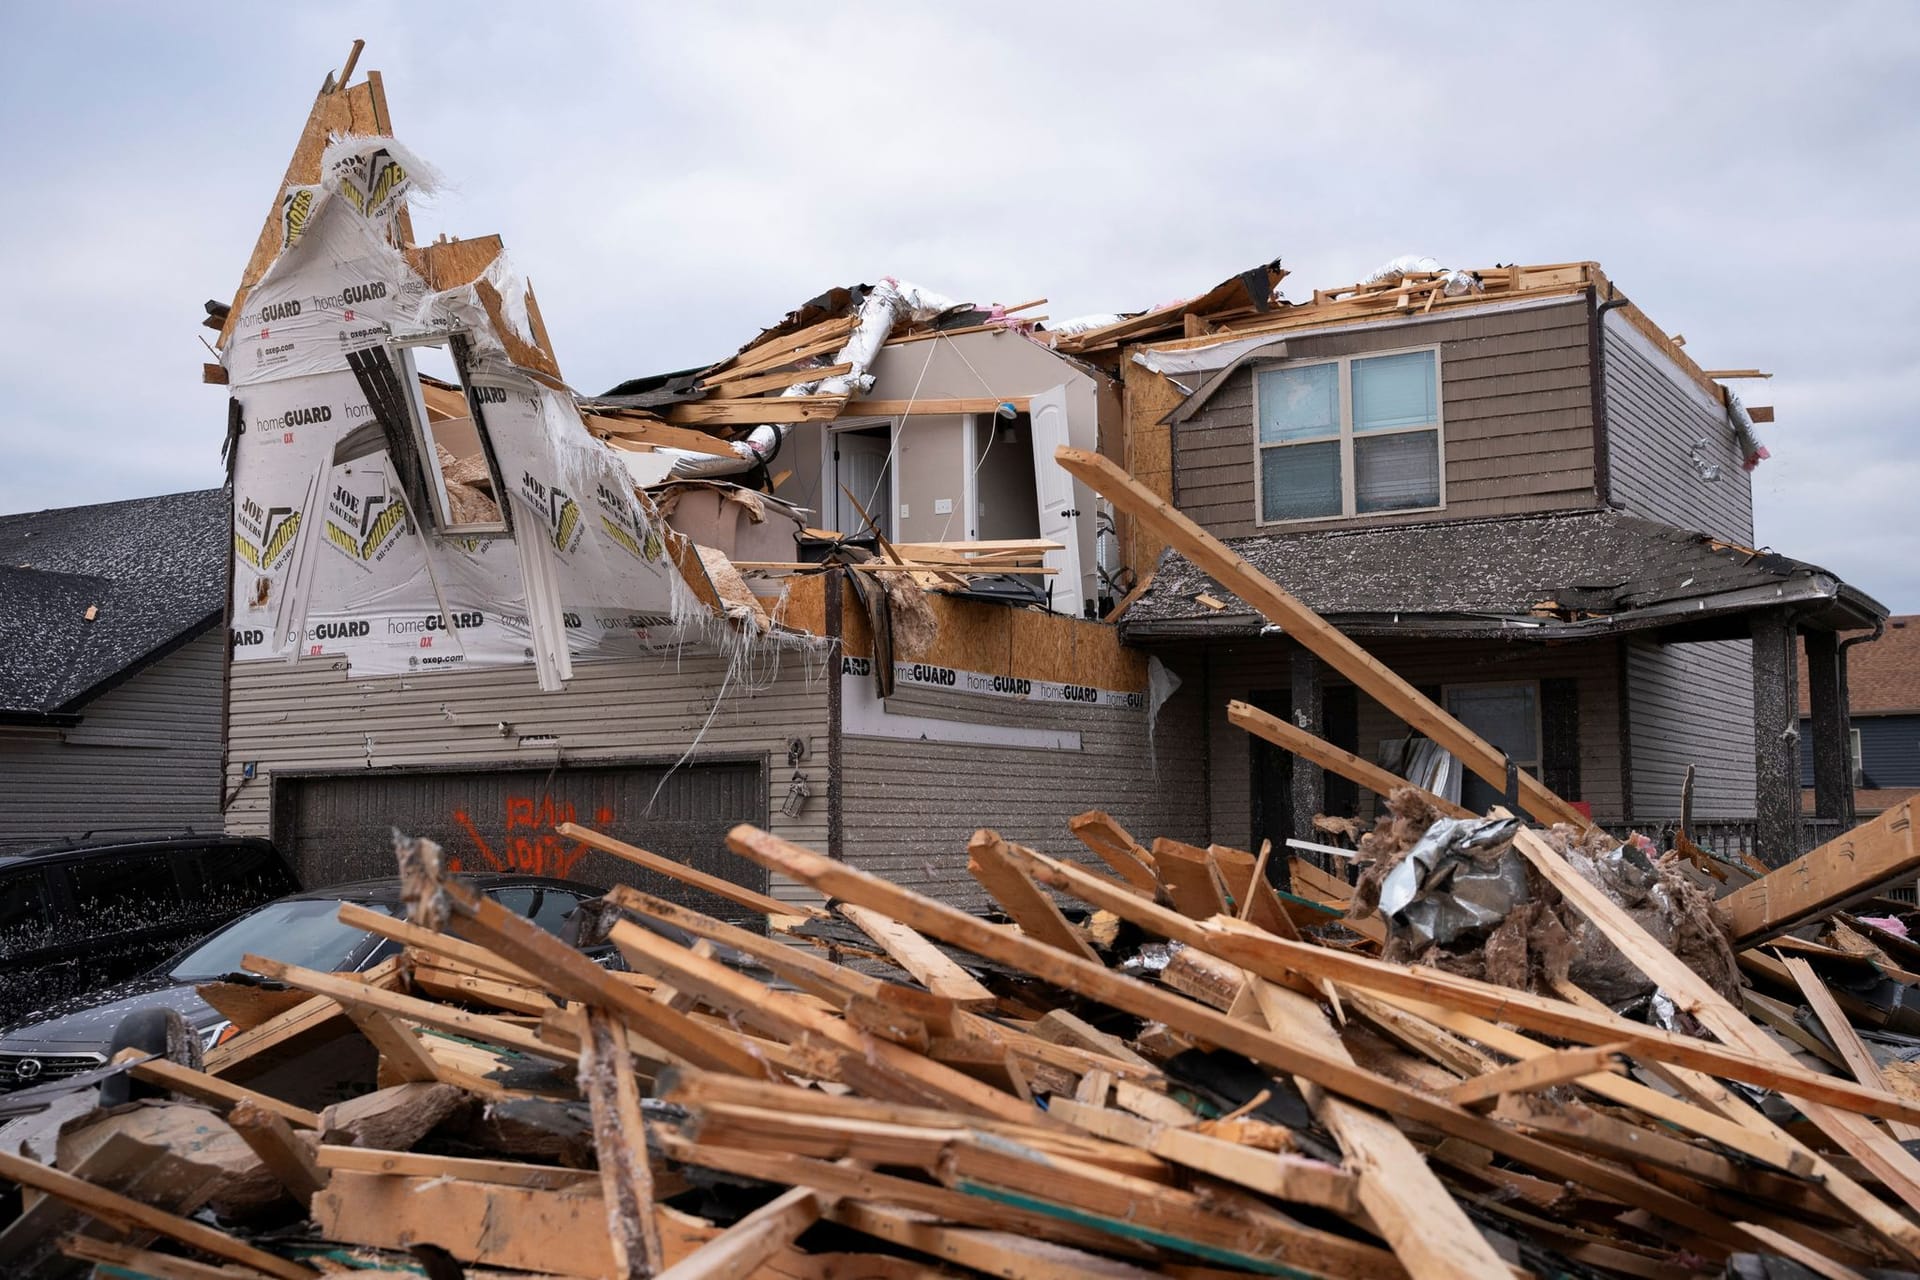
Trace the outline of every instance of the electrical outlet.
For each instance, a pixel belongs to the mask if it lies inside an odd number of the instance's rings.
[[[935,499],[934,506],[934,514],[941,515],[951,514],[953,510],[953,500],[949,498]]]
[[[908,504],[902,503],[899,508],[899,515],[900,519],[905,520],[910,518],[910,508]]]

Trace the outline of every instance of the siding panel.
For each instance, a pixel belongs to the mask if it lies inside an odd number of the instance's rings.
[[[728,679],[725,661],[691,648],[682,655],[578,664],[568,690],[542,693],[530,668],[496,668],[414,675],[354,677],[341,659],[236,664],[232,671],[229,784],[239,790],[225,817],[229,831],[271,835],[274,775],[429,769],[452,771],[622,763],[653,765],[707,761],[763,761],[771,831],[811,847],[826,848],[827,677],[802,653],[764,654],[753,680]],[[780,813],[792,772],[785,767],[787,738],[805,739],[809,750],[800,767],[812,796],[798,819]],[[805,901],[811,893],[776,878],[773,894]],[[243,785],[239,771],[248,761],[257,765],[257,777]]]
[[[1580,300],[1545,308],[1440,319],[1382,330],[1360,330],[1289,340],[1288,359],[1310,359],[1439,344],[1445,429],[1447,519],[1590,507],[1596,505],[1587,305]],[[1237,370],[1196,415],[1175,430],[1176,491],[1184,511],[1219,537],[1242,537],[1277,528],[1292,531],[1435,519],[1435,513],[1258,526],[1254,506],[1253,367]]]
[[[1610,314],[1605,318],[1604,357],[1612,499],[1633,513],[1751,545],[1753,540],[1752,486],[1723,407],[1712,406],[1705,394],[1620,318]],[[1692,459],[1697,445],[1703,438],[1702,460],[1719,468],[1718,480],[1706,481]]]
[[[1632,817],[1642,821],[1678,818],[1684,772],[1689,763],[1696,767],[1694,814],[1699,820],[1749,818],[1755,814],[1755,759],[1751,642],[1739,640],[1660,646],[1635,641],[1627,645]]]
[[[1042,852],[1103,866],[1068,832],[1068,818],[1091,809],[1106,809],[1145,844],[1160,835],[1206,844],[1201,683],[1182,669],[1183,685],[1162,709],[1151,735],[1144,711],[1040,704],[997,705],[991,700],[903,685],[889,703],[896,712],[947,719],[1077,731],[1082,749],[1074,752],[848,737],[845,742],[845,856],[850,864],[969,909],[984,909],[990,899],[966,871],[968,839],[983,826]]]
[[[88,831],[145,834],[220,830],[221,671],[225,656],[224,631],[217,625],[95,699],[84,709],[82,723],[64,731],[0,729],[0,847],[19,847]]]

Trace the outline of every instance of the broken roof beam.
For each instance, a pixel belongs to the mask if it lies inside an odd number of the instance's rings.
[[[1506,791],[1508,758],[1376,659],[1323,618],[1165,500],[1149,490],[1111,460],[1090,451],[1061,446],[1054,455],[1064,469],[1136,519],[1150,526],[1193,563],[1347,678],[1387,710],[1452,753],[1466,767],[1501,792]],[[1517,774],[1522,806],[1540,821],[1569,823],[1582,831],[1591,825],[1589,818],[1522,769]]]
[[[848,402],[846,397],[837,395],[800,395],[730,399],[712,399],[684,402],[665,407],[664,416],[669,423],[681,425],[755,425],[829,421],[841,415]]]

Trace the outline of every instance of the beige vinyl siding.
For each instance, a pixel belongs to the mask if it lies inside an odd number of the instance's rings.
[[[165,834],[220,830],[220,686],[226,634],[215,624],[173,652],[141,669],[82,708],[80,724],[68,728],[0,727],[0,848],[37,844],[84,833]]]
[[[1754,534],[1751,474],[1746,471],[1725,410],[1624,320],[1611,312],[1604,320],[1604,367],[1612,499],[1630,512],[1752,546]],[[1697,447],[1701,460],[1718,468],[1718,479],[1705,480],[1693,458]]]
[[[1009,840],[1046,852],[1103,866],[1069,833],[1068,819],[1090,809],[1106,809],[1145,844],[1160,835],[1205,844],[1204,771],[1200,687],[1187,682],[1162,709],[1149,747],[1147,714],[1139,710],[1006,701],[902,686],[888,702],[895,713],[989,724],[1077,731],[1082,744],[1078,752],[853,737],[844,739],[845,856],[849,864],[969,909],[983,909],[990,900],[967,872],[967,842],[978,828],[992,828]]]
[[[1259,365],[1251,363],[1232,374],[1200,411],[1174,429],[1177,502],[1188,515],[1220,537],[1453,518],[1485,517],[1596,506],[1587,304],[1580,300],[1547,307],[1448,317],[1421,323],[1288,340],[1286,361],[1302,361],[1439,344],[1444,457],[1445,510],[1260,526],[1256,523],[1253,378]]]
[[[1606,640],[1549,647],[1502,641],[1369,641],[1363,642],[1370,653],[1416,687],[1571,678],[1578,680],[1581,794],[1570,798],[1590,802],[1596,819],[1604,822],[1624,816],[1620,745],[1619,660],[1616,643]],[[1225,719],[1224,704],[1262,690],[1284,693],[1290,686],[1290,644],[1276,639],[1216,643],[1206,661],[1211,680],[1209,705],[1223,709],[1209,721],[1209,797],[1215,841],[1244,848],[1251,838],[1251,758],[1248,735]],[[1407,727],[1364,693],[1358,699],[1358,754],[1373,761],[1381,739],[1407,736]],[[1362,788],[1359,799],[1363,816],[1379,812],[1373,797]],[[1198,660],[1184,657],[1175,666],[1184,675]],[[1328,671],[1327,688],[1346,682]]]
[[[791,652],[762,655],[758,666],[765,688],[728,682],[722,658],[693,649],[637,660],[577,662],[567,690],[545,694],[529,668],[479,668],[414,675],[355,677],[341,658],[235,664],[232,669],[228,785],[239,789],[225,816],[229,831],[270,835],[272,779],[276,771],[311,773],[430,768],[454,771],[478,767],[677,762],[693,748],[688,760],[766,760],[770,825],[775,834],[824,850],[827,825],[827,678],[822,662]],[[812,794],[801,817],[790,819],[780,813],[792,772],[785,767],[787,739],[806,738],[810,749],[801,767]],[[775,895],[810,901],[810,893],[774,878]],[[557,737],[559,746],[521,746],[521,738]],[[242,785],[240,771],[247,762],[257,763],[258,776]],[[713,699],[727,688],[717,711]]]
[[[1756,811],[1755,754],[1751,641],[1736,640],[1662,646],[1634,641],[1626,646],[1630,682],[1628,700],[1633,817],[1644,822],[1678,818],[1685,767],[1695,765],[1694,817],[1704,820],[1752,818]]]

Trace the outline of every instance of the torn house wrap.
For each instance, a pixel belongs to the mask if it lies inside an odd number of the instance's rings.
[[[388,237],[419,163],[389,139],[338,139],[327,152],[320,186],[297,189],[283,206],[282,252],[250,294],[223,358],[243,420],[235,472],[233,642],[236,661],[343,654],[356,672],[383,674],[471,665],[537,665],[547,685],[566,676],[573,658],[617,657],[681,643],[707,624],[618,458],[586,432],[570,396],[514,368],[473,285],[433,293]],[[448,485],[438,465],[408,478],[390,449],[393,431],[450,458],[425,421],[411,351],[391,341],[457,334],[469,342],[468,402],[493,449],[498,488],[480,464],[482,487],[461,489],[495,517],[494,533],[440,533],[440,513],[411,510],[407,495]],[[349,357],[380,351],[412,401],[386,419],[373,407]],[[482,278],[500,293],[502,318],[525,341],[525,286],[497,259]]]

